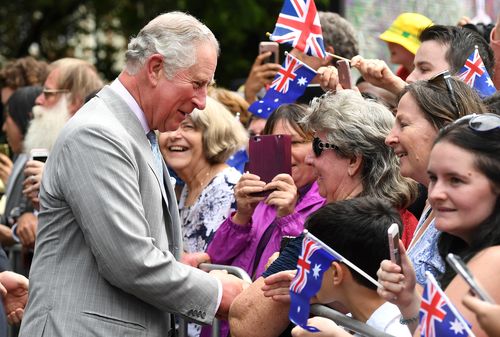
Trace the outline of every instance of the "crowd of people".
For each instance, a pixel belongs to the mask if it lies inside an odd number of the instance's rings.
[[[188,336],[209,336],[214,319],[222,320],[221,336],[247,337],[310,336],[314,333],[289,323],[289,286],[294,278],[306,229],[380,282],[378,288],[344,263],[335,261],[325,273],[321,288],[311,303],[322,303],[376,329],[397,336],[419,336],[419,309],[429,273],[433,275],[478,337],[499,335],[500,289],[497,262],[500,243],[499,197],[500,191],[500,92],[486,98],[458,76],[468,57],[477,50],[494,85],[500,89],[500,16],[490,31],[480,34],[466,17],[456,26],[439,25],[419,13],[401,13],[378,38],[389,47],[391,63],[400,65],[395,74],[385,61],[361,57],[354,27],[337,13],[318,12],[328,57],[318,58],[293,47],[289,52],[318,73],[297,103],[282,104],[266,118],[249,113],[248,106],[261,98],[282,66],[268,61],[269,53],[257,55],[244,83],[236,92],[213,85],[220,45],[211,30],[194,17],[177,11],[156,16],[128,43],[123,71],[107,85],[90,62],[66,57],[48,64],[28,56],[8,63],[0,70],[3,127],[11,153],[0,153],[0,179],[5,187],[0,227],[0,288],[5,312],[0,313],[0,337],[7,335],[7,323],[20,326],[19,336],[176,336],[180,317],[203,326],[189,324]],[[247,168],[249,138],[285,135],[291,139],[291,171],[278,174],[269,183]],[[460,256],[492,300],[489,304],[469,294],[469,286],[446,262],[448,252]],[[346,59],[361,75],[353,89],[342,86],[333,55]],[[315,336],[347,336],[351,334],[325,317],[312,317],[308,323],[321,329]],[[387,229],[394,223],[399,224],[401,266],[389,259]],[[199,268],[203,262],[238,267],[251,276],[252,284],[221,270],[207,272]],[[33,154],[42,150],[49,154],[42,160]]]

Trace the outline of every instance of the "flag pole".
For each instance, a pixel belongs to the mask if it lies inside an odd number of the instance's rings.
[[[348,260],[317,238],[307,230],[304,230],[304,234],[315,241],[316,242],[324,249],[332,255],[353,269],[368,280],[369,281],[379,288],[383,288],[381,284],[365,272]]]
[[[335,58],[342,60],[344,60],[350,63],[351,61],[350,59],[337,55],[332,53],[326,52],[326,54]]]

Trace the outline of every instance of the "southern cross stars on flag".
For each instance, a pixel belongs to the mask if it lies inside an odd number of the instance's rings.
[[[283,7],[277,21],[274,31],[271,36],[270,39],[281,44],[286,43],[309,55],[318,57],[325,58],[326,54],[324,46],[322,32],[319,17],[313,0],[285,0]]]
[[[427,281],[422,298],[420,310],[419,314],[420,318],[420,327],[421,337],[475,337],[466,321],[446,296],[433,276],[427,271],[426,273]]]
[[[463,81],[478,92],[480,96],[485,97],[489,96],[495,93],[496,89],[487,71],[481,58],[477,46],[473,53],[469,56],[464,65],[459,72],[457,76]]]
[[[321,244],[308,236],[309,232],[303,239],[302,249],[302,253],[299,258],[297,264],[297,273],[290,286],[291,305],[289,315],[290,321],[313,333],[319,331],[316,327],[306,325],[309,317],[310,307],[310,299],[318,292],[321,287],[323,274],[330,266],[332,262],[336,260],[341,261],[341,257],[333,255],[324,249]]]
[[[317,72],[290,54],[287,54],[285,61],[281,68],[276,75],[269,89],[261,100],[255,102],[247,109],[256,116],[267,119],[272,112],[282,104],[295,102],[304,92],[307,87],[307,84],[316,76]]]

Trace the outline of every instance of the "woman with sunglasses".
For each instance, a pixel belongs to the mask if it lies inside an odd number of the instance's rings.
[[[449,253],[457,254],[466,262],[471,272],[495,303],[500,303],[500,289],[498,285],[500,278],[500,266],[498,262],[500,254],[500,116],[492,114],[484,114],[463,117],[440,131],[430,155],[428,167],[429,191],[429,201],[435,212],[435,226],[442,234],[439,239],[439,254],[443,258]],[[410,260],[400,245],[402,252],[402,269],[389,261],[384,261],[378,273],[380,281],[384,288],[379,290],[380,295],[398,305],[402,314],[411,324],[410,328],[415,329],[418,322],[418,316],[421,299],[418,291],[415,286],[416,278]],[[469,287],[460,276],[456,275],[451,267],[447,265],[442,276],[438,279],[451,301],[468,322],[472,325],[472,330],[476,336],[487,336],[476,320],[475,314],[462,304],[461,300],[470,291]]]
[[[399,160],[401,174],[416,181],[426,187],[431,183],[427,173],[430,152],[439,129],[451,123],[457,119],[472,112],[486,112],[485,108],[475,91],[460,80],[450,77],[447,71],[427,81],[418,81],[408,85],[400,95],[395,123],[390,133],[386,139],[386,144],[393,149]],[[417,276],[417,281],[420,285],[424,285],[426,281],[425,272],[429,271],[438,278],[444,271],[444,262],[438,254],[437,243],[440,233],[434,226],[435,212],[427,205],[423,212],[413,238],[408,248],[408,253],[413,263]]]
[[[399,209],[406,219],[411,219],[404,210],[416,197],[416,184],[400,175],[396,155],[383,143],[392,126],[394,118],[391,112],[384,106],[375,102],[366,100],[358,93],[351,90],[344,90],[333,94],[329,93],[311,103],[312,113],[302,120],[308,128],[315,131],[315,139],[313,143],[313,153],[306,158],[316,174],[320,195],[326,198],[328,203],[363,196],[371,196],[386,200]],[[277,336],[285,330],[289,323],[288,317],[289,305],[264,296],[263,292],[264,278],[260,277],[241,294],[236,299],[231,306],[230,320],[231,332],[233,337],[246,336]],[[290,242],[277,259],[263,274],[264,277],[283,271],[296,269],[297,261],[301,251],[302,237],[298,237]],[[255,331],[250,328],[258,325],[259,329]],[[272,320],[265,319],[272,316]]]

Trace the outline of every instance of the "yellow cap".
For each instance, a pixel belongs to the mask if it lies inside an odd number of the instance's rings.
[[[402,46],[412,53],[415,54],[420,45],[419,37],[422,30],[433,25],[432,20],[431,20],[423,15],[416,13],[403,13],[398,16],[387,30],[379,36],[381,40],[398,44]]]

